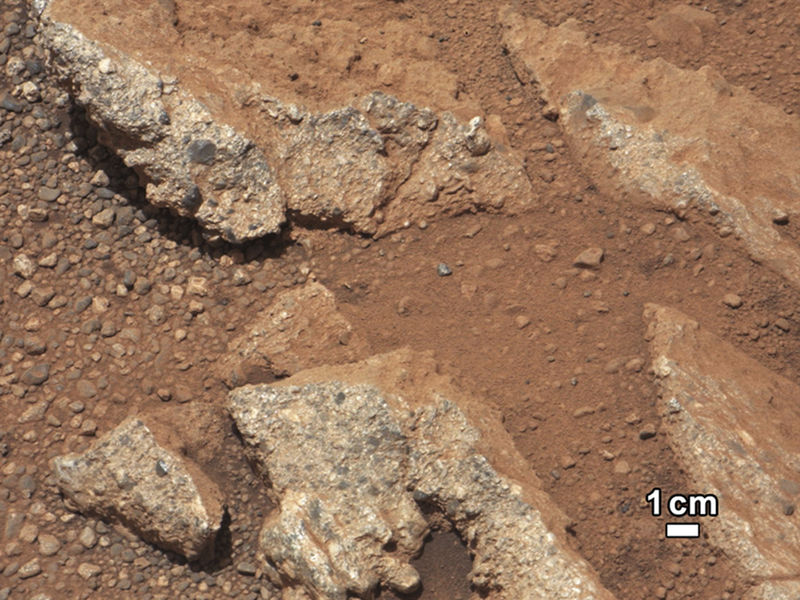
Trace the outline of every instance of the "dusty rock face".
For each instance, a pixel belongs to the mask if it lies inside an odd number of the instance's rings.
[[[451,214],[478,209],[516,212],[532,202],[530,184],[519,160],[506,149],[494,148],[479,117],[463,125],[447,112],[439,115],[380,93],[365,92],[355,105],[316,114],[263,92],[261,82],[254,82],[247,93],[229,101],[249,116],[234,113],[237,109],[211,110],[198,100],[196,94],[170,74],[158,72],[112,44],[96,41],[65,19],[77,12],[63,10],[61,0],[40,4],[42,42],[51,54],[56,71],[101,130],[103,142],[118,152],[129,166],[135,167],[146,184],[149,201],[198,220],[205,228],[232,242],[240,242],[278,231],[287,215],[377,235],[395,230],[411,222],[442,213]],[[251,110],[258,110],[258,120],[244,132],[228,127],[227,122],[252,123]],[[158,19],[168,17],[151,2],[151,27],[158,28]]]
[[[796,166],[800,161],[800,120],[762,102],[743,89],[732,86],[710,68],[683,70],[662,60],[641,61],[617,47],[592,44],[572,21],[553,29],[536,20],[510,12],[505,15],[505,40],[513,55],[521,78],[534,78],[555,110],[565,131],[593,178],[610,194],[618,196],[620,187],[635,198],[683,215],[692,207],[712,214],[723,236],[732,232],[741,238],[752,258],[778,271],[796,286],[800,285],[800,249],[780,228],[797,216],[800,184]],[[705,22],[693,8],[663,14],[652,26],[663,32],[667,23],[678,22],[699,37]]]
[[[147,196],[154,204],[169,207],[179,214],[196,218],[204,227],[218,232],[228,241],[240,241],[257,237],[276,231],[284,221],[285,200],[264,155],[251,142],[226,125],[217,124],[207,109],[193,98],[148,70],[141,64],[110,48],[103,48],[67,24],[55,23],[44,16],[42,32],[45,45],[51,49],[56,71],[67,81],[78,103],[85,107],[91,119],[99,126],[103,143],[117,150],[128,165],[137,169],[147,183]]]
[[[151,543],[183,555],[191,560],[205,555],[212,547],[223,518],[221,494],[214,484],[184,460],[160,446],[149,429],[141,419],[131,417],[98,441],[91,449],[81,455],[71,454],[53,459],[53,466],[58,486],[68,501],[81,511],[121,523]]]
[[[351,324],[337,311],[334,295],[322,284],[311,282],[299,288],[289,290],[278,295],[273,304],[260,314],[249,330],[229,344],[229,354],[222,362],[219,369],[220,376],[231,387],[256,382],[265,370],[275,376],[283,376],[316,366],[354,361],[367,353],[366,343],[353,333]]]
[[[380,582],[403,592],[413,591],[420,579],[407,560],[421,547],[428,527],[419,510],[420,503],[432,507],[457,530],[474,554],[472,580],[476,589],[492,598],[612,598],[598,582],[591,568],[567,548],[562,536],[566,520],[539,487],[497,419],[482,404],[459,392],[450,379],[438,374],[431,356],[402,350],[356,364],[308,370],[273,386],[246,386],[230,392],[229,410],[279,509],[266,519],[260,538],[263,554],[287,587],[301,588],[312,598],[344,599],[348,592],[367,598]],[[469,422],[481,422],[482,432]],[[452,402],[457,399],[465,411]]]
[[[672,447],[697,486],[697,493],[716,493],[720,504],[719,517],[702,519],[702,526],[716,544],[737,561],[742,569],[757,582],[767,581],[751,592],[750,598],[796,598],[800,585],[797,568],[800,557],[800,531],[794,514],[800,492],[800,443],[790,424],[797,421],[800,402],[800,387],[772,372],[705,330],[694,321],[674,309],[650,304],[644,314],[653,359],[652,366],[661,388],[660,408]]]

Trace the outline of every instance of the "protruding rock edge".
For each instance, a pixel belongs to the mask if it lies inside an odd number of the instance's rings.
[[[375,91],[363,98],[358,108],[346,107],[321,114],[310,113],[266,95],[257,94],[263,112],[281,126],[293,125],[296,132],[280,131],[268,153],[274,159],[274,170],[255,143],[226,125],[216,123],[211,113],[173,78],[154,73],[132,57],[87,38],[73,26],[55,21],[49,14],[50,0],[36,0],[32,9],[40,24],[39,38],[52,55],[51,63],[101,132],[101,142],[118,152],[128,166],[134,167],[146,183],[148,199],[155,205],[165,206],[180,215],[195,218],[211,237],[237,244],[278,232],[287,219],[336,227],[378,237],[437,214],[453,215],[477,210],[514,214],[533,203],[532,189],[521,160],[507,150],[494,150],[479,116],[462,126],[447,111],[437,117],[431,112]],[[389,125],[430,131],[421,142],[415,141],[392,156],[385,153],[385,142],[409,131],[381,130],[381,115],[372,115],[376,97],[392,113]],[[324,153],[335,136],[343,143],[333,151],[328,165],[311,171],[302,152]],[[349,153],[365,174],[358,183],[339,163]],[[189,147],[197,142],[215,150],[193,158]],[[314,191],[322,181],[330,181],[331,199]],[[328,132],[330,124],[346,123],[344,131]],[[355,195],[359,201],[341,206]],[[456,194],[469,196],[455,201]]]
[[[454,527],[474,555],[472,578],[476,587],[497,600],[515,600],[520,597],[556,597],[601,600],[613,600],[613,595],[602,587],[593,568],[569,547],[561,532],[569,520],[541,489],[539,481],[529,469],[518,470],[523,461],[510,440],[500,448],[490,448],[502,467],[499,473],[488,459],[477,452],[486,445],[481,433],[468,422],[468,417],[455,403],[433,390],[451,378],[436,375],[436,383],[422,385],[417,372],[412,374],[398,366],[404,361],[424,359],[425,367],[435,364],[430,353],[416,353],[403,349],[385,355],[378,355],[355,364],[309,369],[291,378],[265,387],[290,387],[294,390],[313,382],[335,382],[345,385],[373,387],[387,402],[392,413],[413,446],[409,454],[414,456],[410,465],[408,489],[427,504],[437,507],[438,513]],[[499,512],[521,508],[522,514],[517,522],[525,531],[493,531],[498,520],[494,513],[488,515],[477,509],[479,499],[462,497],[465,478],[450,481],[450,493],[443,487],[455,461],[473,469],[474,478],[489,483],[491,500],[487,505],[500,507]],[[555,561],[550,570],[561,574],[560,582],[536,577],[526,548],[530,543],[552,545],[553,551],[546,554]],[[453,431],[459,431],[460,443],[427,437],[424,432],[438,416],[453,422]],[[504,552],[513,557],[519,568],[519,574],[504,573],[498,580],[494,563]],[[400,392],[406,377],[416,385],[422,386],[413,398]],[[490,412],[485,405],[470,403],[471,409],[467,412],[474,420],[477,415],[485,416]],[[229,394],[229,409],[236,422],[234,399],[237,389]],[[396,358],[398,371],[390,374],[383,366]],[[504,431],[501,425],[479,419],[481,426]],[[521,480],[508,476],[515,471],[522,475]],[[530,596],[530,589],[536,589],[542,596]],[[526,588],[528,577],[537,584]],[[245,386],[238,389],[256,389],[261,386]],[[533,506],[541,503],[546,507],[540,510]],[[352,367],[364,369],[353,374]],[[467,449],[469,455],[460,456]],[[453,390],[446,382],[445,388]]]

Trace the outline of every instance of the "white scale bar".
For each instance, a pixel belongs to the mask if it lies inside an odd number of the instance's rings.
[[[699,538],[700,527],[700,523],[666,523],[666,538]]]

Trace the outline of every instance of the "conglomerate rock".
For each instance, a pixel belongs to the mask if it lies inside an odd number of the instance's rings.
[[[742,88],[734,87],[706,65],[698,70],[681,69],[661,59],[643,61],[617,46],[596,44],[572,20],[554,28],[510,10],[504,14],[505,40],[523,80],[535,79],[591,177],[613,198],[623,190],[633,198],[684,216],[691,207],[711,214],[721,234],[736,233],[755,261],[763,262],[787,278],[794,286],[800,286],[800,249],[783,227],[800,214],[800,176],[796,167],[800,162],[800,120],[764,103]],[[686,20],[686,10],[669,12],[664,18]],[[693,16],[698,33],[707,22]]]
[[[263,382],[265,376],[285,376],[313,367],[354,361],[367,355],[367,345],[353,330],[352,326],[337,310],[334,296],[322,283],[310,282],[301,287],[288,290],[278,295],[273,303],[255,317],[254,321],[244,333],[229,343],[227,355],[221,360],[218,370],[222,379],[232,388],[247,383]]]
[[[563,537],[566,519],[544,493],[495,415],[480,402],[459,390],[450,378],[439,374],[431,355],[402,350],[354,364],[308,370],[274,385],[245,386],[230,392],[229,408],[252,459],[279,508],[266,519],[260,538],[267,567],[295,595],[301,587],[312,599],[345,599],[349,593],[368,598],[380,582],[402,592],[414,591],[420,578],[407,561],[420,549],[429,527],[419,509],[426,505],[454,527],[474,555],[471,580],[481,597],[510,599],[529,598],[611,598],[589,566],[568,548]]]
[[[671,446],[696,486],[690,493],[715,494],[719,500],[719,516],[702,519],[701,526],[715,543],[737,562],[742,570],[757,583],[749,597],[767,599],[795,599],[800,591],[800,529],[795,512],[800,493],[800,442],[790,424],[797,422],[800,404],[800,387],[766,368],[702,328],[699,324],[675,309],[649,304],[644,314],[652,357],[652,367],[660,386],[660,409]]]
[[[236,244],[278,231],[287,217],[380,235],[434,215],[479,210],[517,212],[532,202],[530,183],[519,159],[507,149],[492,144],[479,116],[462,126],[449,112],[439,114],[366,89],[354,105],[323,112],[312,112],[276,98],[264,91],[270,82],[252,81],[247,93],[228,100],[226,109],[209,108],[196,98],[207,95],[198,76],[190,86],[123,51],[126,39],[99,41],[82,30],[103,31],[96,22],[113,18],[116,4],[110,0],[93,7],[91,17],[69,7],[65,0],[39,1],[35,8],[40,14],[40,36],[57,74],[101,131],[100,139],[140,173],[151,202],[196,219],[203,227]],[[140,22],[150,28],[149,35],[159,35],[159,19],[172,19],[157,0],[140,7],[151,17]],[[174,59],[191,61],[181,49]],[[244,124],[246,131],[226,125],[230,122]]]
[[[159,445],[150,429],[139,418],[131,417],[96,442],[94,446],[82,454],[70,454],[54,458],[53,465],[57,485],[69,502],[80,511],[120,523],[150,542],[164,549],[176,552],[191,560],[207,556],[211,551],[223,519],[223,507],[219,490],[211,481],[185,459]]]

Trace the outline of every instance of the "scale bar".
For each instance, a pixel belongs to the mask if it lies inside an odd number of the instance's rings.
[[[700,523],[666,523],[666,538],[699,538],[700,532]]]

